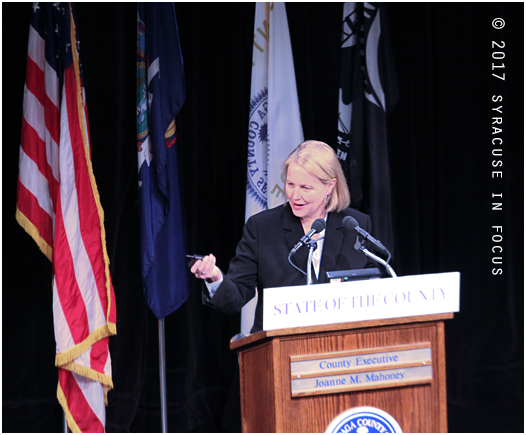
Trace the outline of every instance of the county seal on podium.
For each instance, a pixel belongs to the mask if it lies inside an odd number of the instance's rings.
[[[337,416],[329,425],[325,433],[401,433],[403,432],[395,419],[387,413],[379,409],[372,407],[356,407],[347,410]]]

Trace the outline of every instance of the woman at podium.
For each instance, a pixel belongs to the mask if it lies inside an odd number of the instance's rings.
[[[263,300],[265,288],[300,285],[305,285],[309,248],[304,244],[291,255],[292,251],[301,239],[310,232],[314,222],[318,219],[325,221],[325,229],[311,237],[318,244],[312,256],[312,283],[327,283],[326,271],[362,269],[371,265],[366,257],[354,249],[356,232],[347,230],[342,222],[344,216],[352,216],[364,230],[371,231],[371,221],[369,216],[350,208],[350,196],[344,175],[337,156],[329,145],[318,141],[306,141],[298,146],[288,157],[284,163],[285,189],[288,200],[285,204],[261,212],[249,218],[244,227],[243,234],[226,275],[216,265],[216,258],[211,254],[195,262],[190,271],[198,278],[205,280],[202,297],[204,303],[228,314],[239,312],[245,304],[254,297],[258,288],[259,294],[252,333],[263,330]]]

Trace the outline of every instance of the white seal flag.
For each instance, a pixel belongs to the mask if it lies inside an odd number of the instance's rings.
[[[258,212],[285,202],[284,183],[281,177],[282,164],[290,152],[303,141],[303,134],[300,115],[293,60],[286,11],[284,3],[256,3],[254,36],[248,147],[246,219]]]
[[[276,206],[286,201],[284,182],[281,177],[282,164],[291,151],[304,140],[298,100],[292,52],[285,5],[284,3],[267,3],[257,2],[255,14],[249,126],[247,169],[247,187],[245,220],[259,212]],[[247,333],[252,325],[255,300],[243,308],[241,332]]]

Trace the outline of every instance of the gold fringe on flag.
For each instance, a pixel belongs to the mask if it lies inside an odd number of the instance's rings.
[[[86,133],[87,129],[84,120],[84,111],[82,91],[82,86],[79,69],[79,62],[77,50],[73,48],[72,52],[77,86],[77,98],[79,121],[85,154],[85,159],[98,212],[101,232],[101,239],[103,254],[105,265],[106,285],[108,302],[107,320],[110,333],[116,334],[116,325],[109,322],[111,304],[113,303],[111,296],[111,281],[109,267],[109,259],[106,246],[106,236],[104,224],[104,213],[100,202],[100,198],[93,171],[92,164],[90,159],[88,141]],[[72,47],[77,47],[75,24],[73,14],[70,12],[71,32],[71,43]]]
[[[39,231],[35,226],[17,207],[16,212],[16,219],[19,224],[33,239],[37,245],[47,258],[52,261],[53,250],[41,236]]]

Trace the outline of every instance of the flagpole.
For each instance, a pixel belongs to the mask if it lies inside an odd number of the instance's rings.
[[[159,338],[159,360],[160,382],[161,413],[162,433],[167,433],[167,416],[166,393],[165,363],[165,327],[164,318],[158,320]]]

